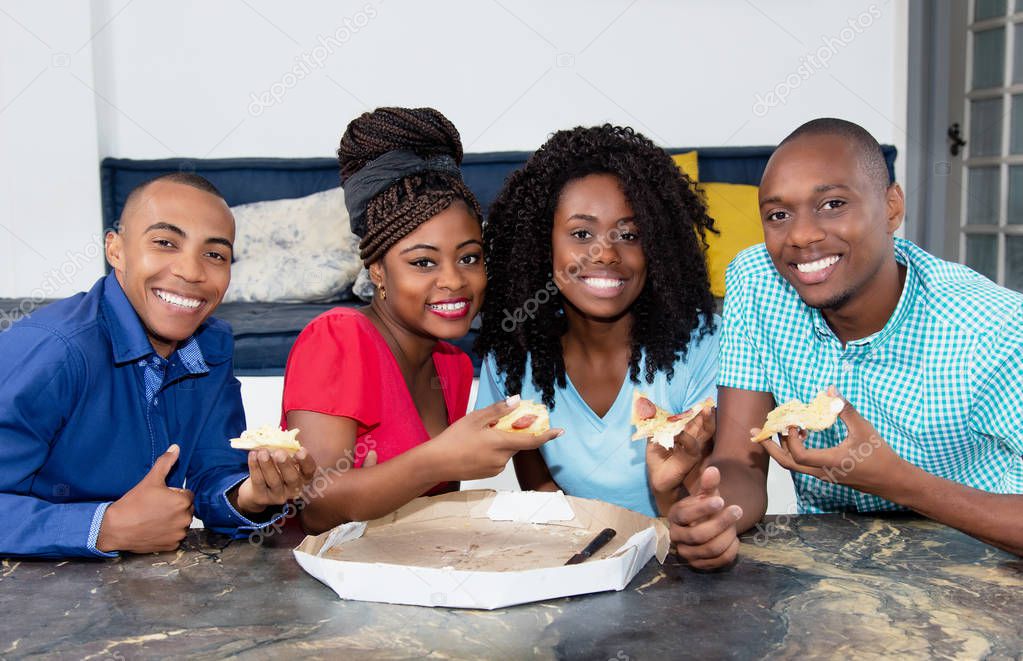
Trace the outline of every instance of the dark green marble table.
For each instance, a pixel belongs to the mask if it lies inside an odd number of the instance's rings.
[[[124,659],[152,657],[220,658],[236,655],[246,658],[573,658],[590,659],[755,658],[838,657],[1021,658],[1023,643],[1023,561],[942,526],[921,519],[825,515],[774,519],[758,532],[745,536],[741,558],[729,572],[696,573],[670,557],[664,567],[651,560],[626,590],[524,605],[497,611],[450,610],[343,601],[300,569],[289,551],[301,538],[291,532],[271,538],[262,547],[236,541],[219,553],[211,548],[106,561],[4,561],[0,570],[0,658]],[[212,541],[199,534],[189,544]]]

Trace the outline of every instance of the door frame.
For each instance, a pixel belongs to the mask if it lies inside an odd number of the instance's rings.
[[[905,190],[907,201],[906,237],[929,252],[951,261],[960,261],[960,201],[963,182],[963,151],[957,156],[950,155],[948,129],[955,121],[965,128],[963,100],[966,62],[965,25],[969,3],[964,0],[933,2],[929,0],[910,0],[908,10],[907,141],[906,145],[907,175]]]

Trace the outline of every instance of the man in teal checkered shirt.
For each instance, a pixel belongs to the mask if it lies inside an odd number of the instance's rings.
[[[1001,288],[964,266],[946,262],[893,235],[903,220],[904,197],[899,185],[891,183],[879,144],[863,128],[843,120],[819,119],[803,125],[782,142],[767,164],[758,194],[766,243],[745,250],[728,267],[721,348],[717,440],[699,491],[677,502],[669,516],[672,537],[682,557],[699,569],[729,565],[739,551],[737,534],[755,525],[766,511],[766,479],[770,456],[793,473],[800,512],[912,510],[1020,556],[1023,550],[1023,295]],[[761,425],[774,405],[795,399],[806,402],[831,385],[848,401],[836,426],[810,434],[792,427],[779,442],[750,443],[751,429]]]

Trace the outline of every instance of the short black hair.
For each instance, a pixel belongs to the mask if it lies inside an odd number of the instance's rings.
[[[879,144],[875,138],[862,127],[852,122],[837,118],[817,118],[801,125],[786,137],[779,145],[780,147],[800,137],[828,135],[839,137],[853,144],[859,156],[860,164],[870,179],[878,184],[882,190],[887,189],[891,182],[886,160]]]
[[[121,216],[113,229],[120,231],[125,213],[137,202],[143,192],[152,184],[163,181],[185,185],[211,194],[224,199],[220,190],[206,178],[196,174],[187,172],[173,172],[163,174],[147,180],[134,187],[129,193],[122,208]]]

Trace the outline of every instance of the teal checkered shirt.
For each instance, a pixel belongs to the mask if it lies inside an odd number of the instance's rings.
[[[904,290],[892,316],[880,332],[842,346],[819,312],[804,304],[793,287],[777,272],[763,244],[742,251],[727,268],[719,386],[771,393],[779,404],[795,399],[807,402],[831,383],[903,458],[935,475],[990,492],[1023,494],[1023,295],[1004,289],[964,266],[940,260],[905,239],[895,239],[895,259],[907,267]],[[900,505],[810,476],[793,473],[800,512],[901,510]],[[846,428],[841,421],[829,430],[809,434],[808,448],[834,447],[845,438]]]

